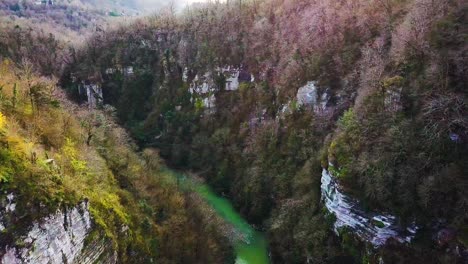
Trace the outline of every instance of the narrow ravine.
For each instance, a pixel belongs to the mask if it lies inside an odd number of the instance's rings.
[[[171,171],[171,173],[180,183],[184,183],[182,188],[189,188],[201,196],[217,213],[220,217],[233,226],[240,235],[241,239],[232,239],[236,257],[236,264],[266,264],[270,263],[268,255],[267,241],[263,233],[256,230],[235,210],[230,200],[219,195],[214,192],[209,185],[194,180],[182,174]]]
[[[196,192],[207,201],[218,214],[225,220],[234,226],[242,235],[245,239],[241,240],[236,240],[234,243],[234,247],[237,255],[236,264],[260,264],[269,263],[267,249],[267,243],[264,235],[251,227],[234,208],[229,200],[218,195],[206,184],[197,184],[195,188]]]

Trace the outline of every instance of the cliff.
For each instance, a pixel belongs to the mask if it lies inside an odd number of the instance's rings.
[[[12,194],[8,194],[6,201],[2,202],[0,225],[2,233],[0,237],[14,236],[14,241],[10,243],[4,241],[4,239],[0,239],[0,255],[1,263],[9,264],[22,263],[95,263],[99,260],[100,263],[116,263],[117,259],[116,254],[109,240],[98,236],[90,237],[90,235],[94,229],[87,202],[83,202],[74,207],[59,210],[55,213],[29,223],[22,223],[25,228],[21,231],[22,235],[18,234],[10,234],[9,230],[15,222],[22,221],[21,216],[16,215],[15,210],[15,205],[18,199]]]

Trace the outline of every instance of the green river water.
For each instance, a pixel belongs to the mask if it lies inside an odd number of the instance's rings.
[[[180,182],[180,180],[186,183],[188,182],[192,189],[202,197],[218,214],[222,218],[233,226],[239,232],[247,239],[234,241],[234,247],[236,255],[236,264],[268,264],[269,262],[267,246],[267,242],[264,234],[256,230],[248,224],[234,208],[229,200],[216,194],[207,184],[195,182],[191,180],[187,177],[178,173],[174,173]]]

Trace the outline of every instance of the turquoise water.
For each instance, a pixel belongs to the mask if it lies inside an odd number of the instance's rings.
[[[195,189],[198,194],[205,199],[222,218],[231,224],[246,237],[246,241],[239,240],[234,242],[234,247],[237,257],[236,264],[264,264],[269,262],[267,251],[267,243],[263,234],[253,229],[236,211],[228,199],[219,196],[212,191],[210,187],[205,184],[198,184]]]
[[[246,238],[241,240],[240,239],[233,241],[236,255],[236,264],[268,264],[269,262],[266,237],[261,232],[257,231],[248,224],[234,208],[229,200],[216,194],[207,184],[198,183],[189,179],[184,175],[172,173],[177,177],[178,181],[186,183],[188,182],[192,189],[202,197],[218,214],[222,218],[233,226],[239,232]]]

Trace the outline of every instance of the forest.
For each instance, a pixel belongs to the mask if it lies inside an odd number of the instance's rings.
[[[341,0],[244,0],[198,4],[177,12],[172,9],[105,27],[85,26],[86,16],[68,23],[64,18],[49,18],[50,29],[34,30],[34,23],[17,25],[14,18],[1,23],[0,56],[3,60],[0,82],[0,170],[1,189],[24,196],[20,209],[33,220],[59,208],[88,198],[93,220],[116,250],[120,263],[232,263],[234,259],[228,237],[223,232],[227,226],[200,197],[179,188],[179,184],[167,179],[166,167],[196,175],[221,196],[228,198],[243,217],[256,229],[266,234],[271,263],[465,263],[468,259],[468,129],[467,2],[460,0]],[[340,190],[359,202],[363,212],[383,212],[394,216],[399,226],[417,225],[417,232],[410,242],[401,243],[390,238],[377,248],[350,227],[336,229],[338,216],[327,210],[323,195],[323,170],[329,172],[339,184]],[[0,238],[14,239],[18,231],[8,229]],[[79,39],[78,43],[64,39],[63,29]],[[121,224],[129,227],[129,233],[119,231]],[[51,160],[60,165],[56,168],[45,161]],[[115,23],[104,16],[105,23]]]

